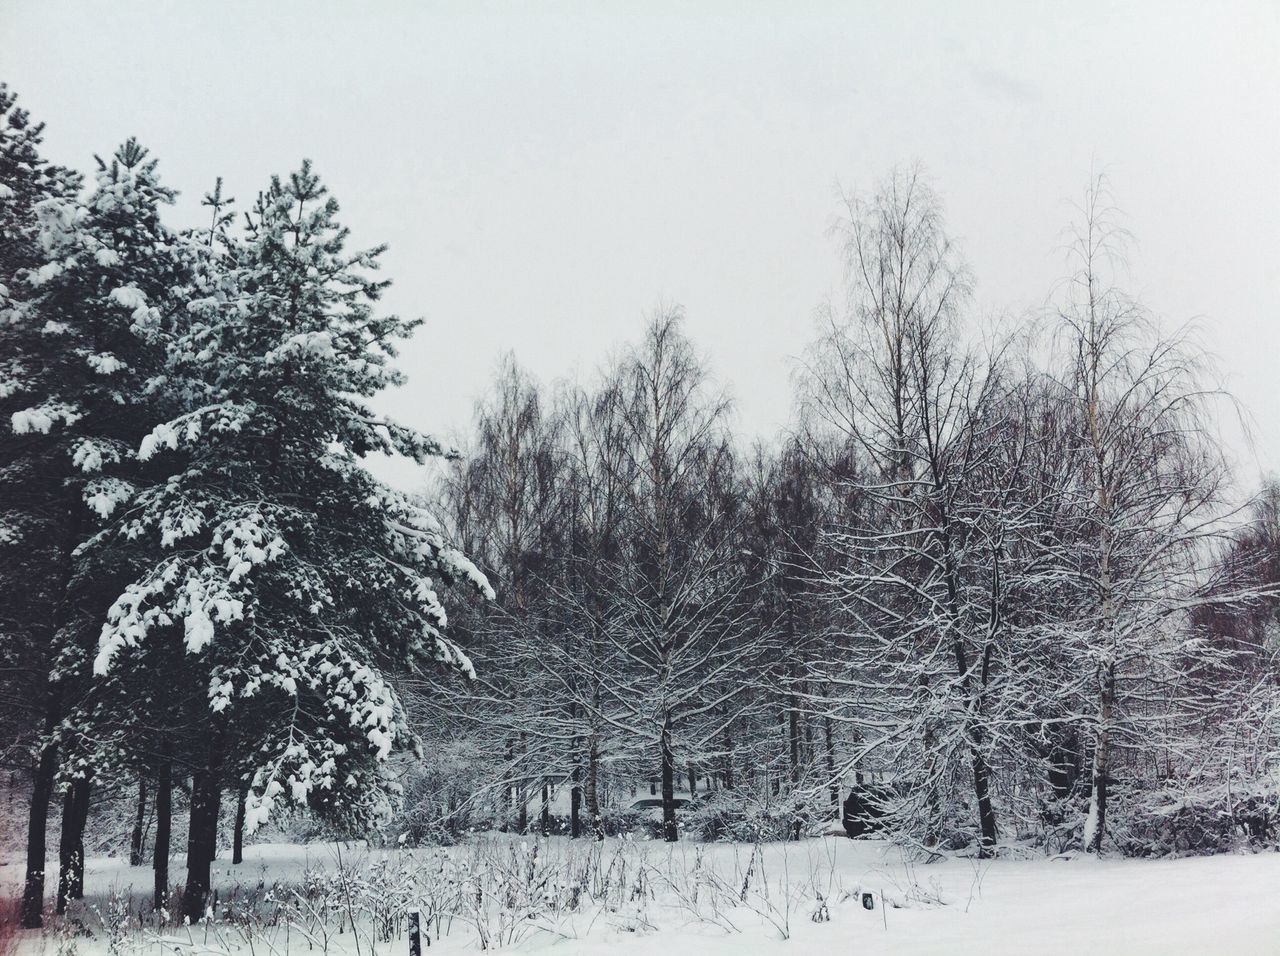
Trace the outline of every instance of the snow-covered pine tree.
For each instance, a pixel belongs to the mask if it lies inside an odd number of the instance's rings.
[[[72,542],[57,530],[70,520],[64,492],[42,474],[50,456],[46,439],[14,434],[9,419],[27,403],[22,387],[37,373],[48,345],[42,333],[37,292],[28,279],[44,262],[36,210],[45,200],[68,200],[79,191],[78,176],[48,163],[40,154],[43,125],[32,122],[8,87],[0,84],[0,416],[0,583],[6,596],[0,616],[0,728],[14,764],[23,763],[27,751],[35,754],[32,770],[34,788],[28,836],[37,851],[30,869],[22,920],[27,927],[41,925],[45,823],[56,765],[56,752],[40,740],[57,719],[57,706],[51,699],[48,678],[54,614],[63,593]]]
[[[34,153],[40,130],[10,119],[5,139],[7,202],[18,206],[4,223],[15,242],[6,242],[3,338],[3,410],[6,427],[0,454],[5,489],[4,542],[19,556],[5,568],[22,585],[9,591],[24,594],[15,610],[29,620],[24,647],[30,682],[26,695],[44,710],[28,831],[28,866],[22,920],[28,926],[40,925],[44,883],[44,834],[48,803],[59,761],[67,796],[59,903],[78,894],[83,863],[78,834],[87,800],[89,763],[70,748],[67,719],[87,690],[94,624],[111,600],[110,581],[81,576],[78,548],[131,492],[137,464],[130,451],[159,418],[160,409],[144,395],[149,377],[159,366],[162,353],[151,339],[174,276],[167,253],[171,237],[159,225],[159,208],[173,197],[155,178],[155,164],[134,140],[125,144],[109,163],[100,161],[96,188],[86,201],[76,199],[78,178],[40,164]]]
[[[95,670],[105,676],[139,665],[144,647],[164,643],[183,647],[188,682],[207,696],[206,732],[183,757],[194,767],[184,913],[193,920],[203,916],[221,796],[229,767],[253,766],[246,813],[249,829],[265,820],[282,795],[350,827],[367,823],[382,810],[390,786],[379,770],[391,750],[415,745],[389,676],[436,662],[470,670],[469,658],[443,634],[447,617],[437,595],[438,583],[460,580],[491,594],[483,575],[445,540],[430,515],[368,474],[360,457],[377,450],[422,460],[447,453],[435,440],[376,416],[363,399],[402,379],[390,366],[395,342],[419,324],[374,312],[386,283],[372,278],[382,248],[348,254],[336,203],[306,163],[286,179],[275,178],[254,205],[244,237],[211,234],[209,267],[199,276],[188,323],[170,344],[170,382],[189,409],[149,434],[138,451],[142,459],[166,458],[179,464],[170,479],[138,495],[116,538],[160,543],[160,557],[117,598],[102,632]]]

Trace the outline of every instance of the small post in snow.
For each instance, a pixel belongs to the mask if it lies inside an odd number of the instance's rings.
[[[414,907],[409,911],[410,923],[410,956],[421,956],[422,952],[421,941],[420,918],[420,911],[418,907]]]

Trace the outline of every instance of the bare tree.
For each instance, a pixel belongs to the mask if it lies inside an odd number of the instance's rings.
[[[675,793],[678,753],[696,741],[714,740],[732,718],[733,702],[742,698],[747,684],[739,679],[759,635],[746,626],[749,609],[736,533],[735,462],[725,433],[728,400],[711,392],[707,375],[682,332],[678,310],[657,314],[647,327],[641,344],[628,351],[611,371],[609,390],[616,390],[621,454],[614,463],[626,495],[618,558],[605,566],[612,610],[602,636],[610,643],[615,665],[601,678],[602,716],[618,729],[657,744],[662,793],[664,839],[677,840]]]
[[[1173,630],[1193,607],[1246,601],[1255,596],[1250,590],[1223,589],[1214,574],[1216,547],[1225,542],[1242,506],[1231,504],[1228,468],[1213,430],[1213,401],[1222,393],[1205,382],[1208,370],[1187,330],[1165,334],[1145,308],[1121,290],[1113,279],[1126,240],[1102,177],[1087,189],[1069,251],[1074,270],[1063,287],[1057,313],[1056,376],[1071,405],[1082,462],[1078,505],[1085,519],[1087,548],[1071,563],[1088,583],[1087,602],[1064,621],[1062,635],[1077,645],[1095,686],[1092,696],[1096,710],[1086,721],[1092,738],[1090,797],[1083,839],[1087,851],[1100,852],[1104,841],[1115,750],[1120,738],[1149,733],[1133,706],[1168,660],[1184,650]]]
[[[992,514],[992,456],[1001,432],[999,349],[985,354],[965,348],[961,317],[969,297],[969,275],[943,228],[940,206],[918,169],[896,170],[871,199],[849,198],[842,229],[848,265],[850,317],[829,319],[829,331],[814,351],[806,384],[811,413],[851,443],[863,464],[856,480],[866,505],[829,539],[844,561],[828,575],[828,588],[846,620],[849,666],[832,684],[859,699],[852,717],[866,736],[853,761],[875,756],[881,765],[896,767],[909,784],[898,812],[904,821],[922,821],[925,842],[937,841],[957,758],[968,763],[983,852],[989,852],[997,838],[985,717],[993,638],[1000,625],[998,531],[983,525]]]

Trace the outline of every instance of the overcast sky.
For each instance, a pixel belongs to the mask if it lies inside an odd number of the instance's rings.
[[[47,155],[79,169],[134,134],[159,156],[166,182],[182,191],[176,222],[194,223],[199,196],[222,174],[233,195],[247,201],[269,176],[311,157],[337,197],[360,245],[388,242],[389,308],[428,320],[401,358],[410,383],[379,403],[400,420],[446,436],[461,432],[502,351],[509,348],[542,381],[591,372],[660,303],[683,305],[690,333],[734,395],[743,432],[768,437],[789,420],[792,362],[812,337],[814,309],[840,287],[840,267],[828,230],[837,212],[837,188],[870,189],[896,162],[924,163],[976,275],[979,315],[1038,310],[1064,267],[1060,234],[1095,165],[1106,169],[1138,244],[1131,254],[1132,290],[1171,325],[1197,319],[1232,388],[1257,419],[1256,449],[1238,454],[1246,482],[1280,465],[1280,2],[1197,3],[757,3],[503,4],[411,2],[114,3],[0,0],[0,75],[47,126]],[[410,470],[381,468],[401,484],[414,481]]]

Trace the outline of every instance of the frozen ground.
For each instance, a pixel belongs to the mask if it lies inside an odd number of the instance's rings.
[[[259,914],[223,917],[212,931],[139,926],[136,914],[127,932],[118,919],[116,951],[191,954],[317,952],[365,954],[409,953],[400,911],[420,902],[438,911],[430,953],[474,951],[483,935],[492,949],[628,956],[783,954],[1039,954],[1280,954],[1280,853],[1153,861],[1072,859],[999,860],[985,865],[955,858],[926,866],[905,862],[899,852],[880,842],[827,838],[765,846],[758,854],[749,846],[610,842],[594,851],[582,841],[493,836],[446,850],[369,851],[353,845],[260,845],[249,848],[240,867],[219,861],[216,877],[220,897]],[[145,898],[151,872],[110,859],[90,859],[82,920],[96,935],[70,938],[81,956],[108,952],[112,891],[118,912],[124,889]],[[265,894],[274,885],[310,884],[308,902],[272,919],[268,910],[289,893]],[[56,954],[69,937],[52,930],[22,936],[18,952]],[[12,899],[22,876],[18,859],[9,856],[0,868],[0,892]],[[336,931],[345,912],[357,914],[358,935]],[[379,940],[374,920],[391,915],[391,940]],[[316,908],[328,912],[328,938],[317,930]],[[814,922],[823,894],[830,921]],[[863,909],[863,892],[874,894],[875,910]],[[320,873],[334,881],[317,889]]]

